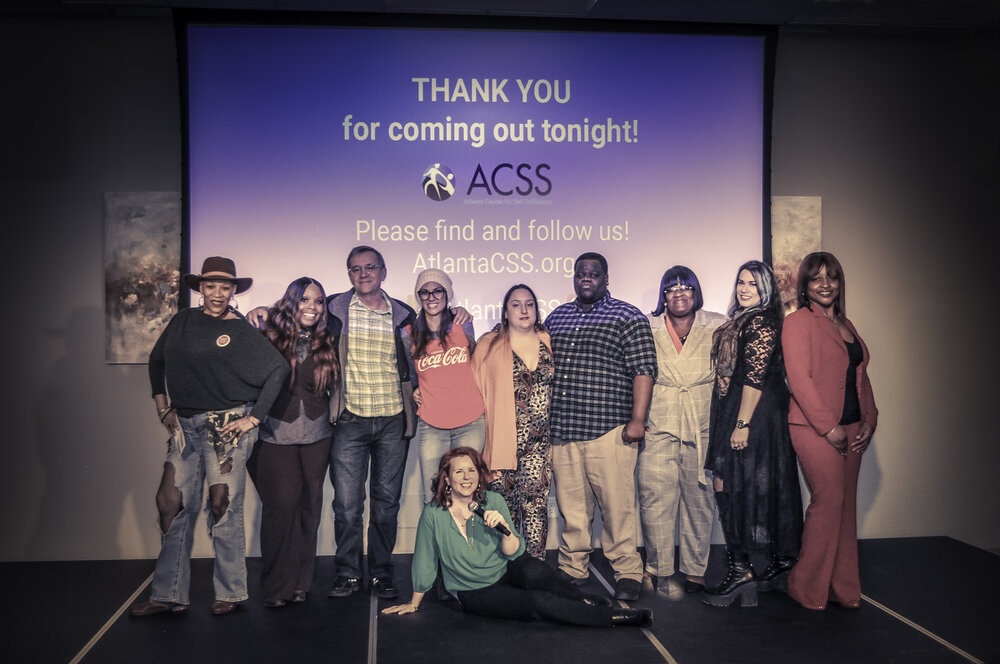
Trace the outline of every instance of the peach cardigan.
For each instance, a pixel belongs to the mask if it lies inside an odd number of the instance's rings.
[[[485,404],[486,441],[483,451],[483,458],[491,470],[512,470],[517,468],[516,441],[517,436],[513,384],[513,351],[508,339],[502,339],[491,349],[492,342],[499,334],[495,332],[488,332],[478,339],[473,356],[473,371]],[[539,338],[551,352],[551,340],[547,331],[538,331]]]

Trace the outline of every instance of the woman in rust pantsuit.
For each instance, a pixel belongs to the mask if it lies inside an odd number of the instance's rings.
[[[861,599],[856,526],[856,496],[861,457],[868,446],[877,423],[877,412],[867,371],[870,355],[854,326],[845,316],[845,286],[842,266],[831,253],[817,252],[807,255],[800,265],[797,283],[798,310],[786,318],[782,334],[786,372],[792,395],[788,419],[792,442],[811,491],[811,501],[806,513],[800,556],[788,579],[788,594],[807,609],[822,610],[830,600],[847,608],[857,608]]]

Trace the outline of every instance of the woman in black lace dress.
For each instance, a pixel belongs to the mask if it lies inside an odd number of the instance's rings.
[[[727,320],[713,335],[712,358],[717,374],[711,405],[710,440],[705,468],[713,472],[715,494],[727,548],[729,567],[724,581],[706,591],[705,602],[715,606],[728,606],[739,597],[741,606],[756,606],[759,580],[762,590],[770,590],[774,581],[790,569],[799,550],[803,516],[796,461],[787,426],[789,396],[784,377],[780,345],[782,305],[772,269],[765,263],[750,260],[739,268]],[[758,578],[749,560],[750,553],[760,551],[771,553],[771,564]]]

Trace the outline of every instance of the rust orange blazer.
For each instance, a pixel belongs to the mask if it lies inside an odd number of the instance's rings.
[[[795,311],[784,320],[781,339],[786,371],[792,398],[789,409],[789,424],[809,425],[818,435],[823,436],[839,424],[843,411],[846,372],[849,366],[848,350],[838,331],[817,307],[816,312],[806,307]],[[878,410],[875,405],[872,388],[867,372],[870,357],[868,349],[850,321],[845,318],[844,322],[861,344],[864,358],[857,370],[857,383],[862,422],[867,422],[874,428],[877,423]]]

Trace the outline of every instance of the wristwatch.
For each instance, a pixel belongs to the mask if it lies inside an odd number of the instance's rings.
[[[737,429],[742,429],[749,428],[749,425],[750,426],[748,422],[744,422],[742,419],[738,419],[735,425]]]

